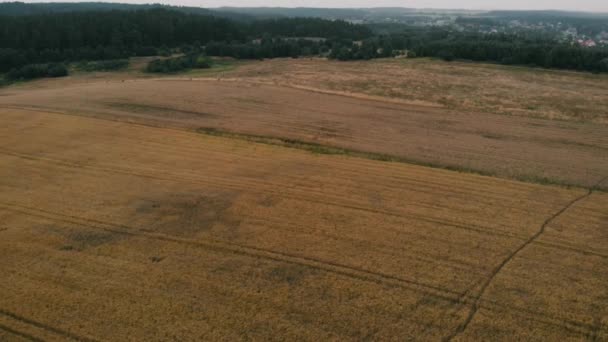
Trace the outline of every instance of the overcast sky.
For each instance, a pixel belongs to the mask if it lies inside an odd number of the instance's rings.
[[[401,7],[424,8],[467,9],[552,9],[608,12],[608,0],[457,0],[453,1],[447,0],[369,0],[159,0],[111,0],[111,2],[136,3],[158,3],[204,7],[219,7],[224,6],[247,7],[333,7]],[[26,2],[45,2],[49,0],[26,0]],[[51,0],[52,1],[66,1],[75,2],[74,0]],[[92,0],[79,0],[83,1],[94,1]]]

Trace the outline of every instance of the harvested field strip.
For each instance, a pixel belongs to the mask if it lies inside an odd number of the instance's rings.
[[[465,300],[465,293],[459,293],[448,289],[440,288],[393,276],[367,270],[359,269],[333,262],[320,260],[302,256],[291,255],[281,252],[265,250],[251,246],[244,246],[223,241],[206,241],[186,239],[155,233],[150,233],[123,225],[118,225],[111,223],[74,216],[71,216],[10,203],[0,203],[1,208],[30,216],[62,221],[73,224],[86,226],[93,229],[97,229],[117,234],[136,236],[156,240],[196,246],[211,249],[218,251],[243,255],[255,258],[262,258],[275,261],[300,265],[351,278],[405,288],[422,292],[447,300],[455,302]]]

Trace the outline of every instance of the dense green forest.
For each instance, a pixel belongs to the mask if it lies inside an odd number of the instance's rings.
[[[312,56],[326,56],[339,60],[359,60],[406,55],[410,57],[438,57],[447,60],[460,59],[599,72],[608,72],[608,48],[586,48],[574,44],[561,42],[545,32],[530,30],[496,33],[485,33],[478,30],[459,30],[452,27],[412,26],[397,24],[356,25],[340,20],[329,20],[317,18],[286,18],[258,19],[232,12],[229,19],[215,11],[197,8],[154,5],[136,5],[97,3],[66,3],[42,4],[0,3],[0,72],[8,72],[14,78],[27,78],[64,75],[65,63],[107,60],[123,60],[132,56],[144,56],[169,55],[176,52],[188,53],[192,49],[210,56],[228,56],[241,59]],[[461,18],[457,22],[478,26],[491,25],[498,20],[506,20],[515,15],[510,12],[497,12],[481,18]],[[168,62],[157,62],[152,69],[169,71],[196,65],[196,59],[181,58]],[[605,23],[601,17],[573,16],[568,20],[579,21],[591,31],[598,31]],[[91,64],[89,68],[110,68],[121,63]],[[558,14],[541,14],[562,21]],[[537,19],[539,13],[521,17]]]
[[[392,56],[407,52],[408,56],[427,57],[438,57],[448,61],[459,59],[496,62],[511,65],[521,65],[598,72],[608,72],[608,48],[587,48],[576,45],[561,43],[540,34],[533,33],[525,34],[510,34],[504,33],[488,34],[472,32],[462,32],[451,30],[447,28],[413,28],[403,29],[401,33],[396,33],[374,37],[357,44],[348,43],[334,46],[330,57],[341,60],[371,59]]]
[[[77,12],[106,11],[118,10],[123,11],[130,11],[156,9],[164,9],[176,11],[188,14],[211,15],[233,20],[246,21],[250,21],[255,19],[254,17],[246,14],[234,12],[214,10],[198,7],[176,6],[157,4],[131,4],[119,3],[97,2],[79,2],[75,3],[71,2],[34,3],[12,2],[4,2],[0,4],[0,15],[5,16],[27,16],[45,14],[51,14]]]
[[[160,8],[132,11],[98,11],[45,14],[26,16],[0,16],[0,73],[26,64],[65,61],[114,59],[140,55],[157,55],[157,48],[173,48],[185,45],[204,45],[210,42],[227,42],[236,46],[249,43],[253,39],[260,37],[317,37],[343,39],[360,39],[372,36],[371,30],[364,26],[350,24],[343,21],[331,21],[311,18],[273,19],[250,22],[242,22],[211,16],[191,14]]]

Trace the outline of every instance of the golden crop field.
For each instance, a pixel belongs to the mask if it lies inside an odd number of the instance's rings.
[[[249,80],[230,81],[214,75],[152,79],[126,74],[95,78],[84,77],[14,86],[0,90],[0,279],[0,340],[86,341],[137,340],[577,340],[608,340],[608,146],[607,127],[595,121],[565,121],[401,103],[392,98],[380,99],[329,93]],[[267,67],[263,61],[244,65],[229,73]]]
[[[141,78],[123,80],[117,79],[76,81],[12,89],[4,96],[0,96],[0,106],[14,108],[41,109],[118,120],[194,130],[214,129],[224,132],[267,137],[277,137],[379,155],[394,157],[406,162],[519,180],[553,184],[592,187],[608,174],[608,138],[605,125],[584,121],[553,121],[523,116],[510,116],[498,114],[448,110],[439,107],[396,103],[390,99],[382,100],[331,94],[246,80],[236,81],[219,80],[211,77],[194,78],[186,77],[157,79]]]

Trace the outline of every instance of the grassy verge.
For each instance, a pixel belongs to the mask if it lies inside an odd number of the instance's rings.
[[[129,59],[115,59],[113,60],[87,61],[82,61],[75,64],[75,68],[77,71],[90,72],[98,71],[103,72],[125,70],[129,65]]]
[[[459,166],[441,164],[385,154],[361,151],[313,143],[292,139],[230,132],[211,128],[202,127],[195,130],[200,134],[237,139],[256,143],[283,147],[307,151],[314,154],[329,155],[341,155],[384,162],[402,163],[452,171],[479,175],[484,176],[515,180],[527,183],[531,183],[545,185],[551,185],[569,188],[588,188],[556,179],[532,175],[517,175],[509,177],[502,176],[495,173],[486,171]],[[606,192],[608,189],[603,188],[598,188],[594,190]]]
[[[222,59],[222,60],[213,59],[213,62],[211,68],[205,69],[195,69],[189,70],[182,74],[189,76],[205,76],[214,75],[219,73],[232,71],[247,62],[243,61],[233,60],[226,60]]]

